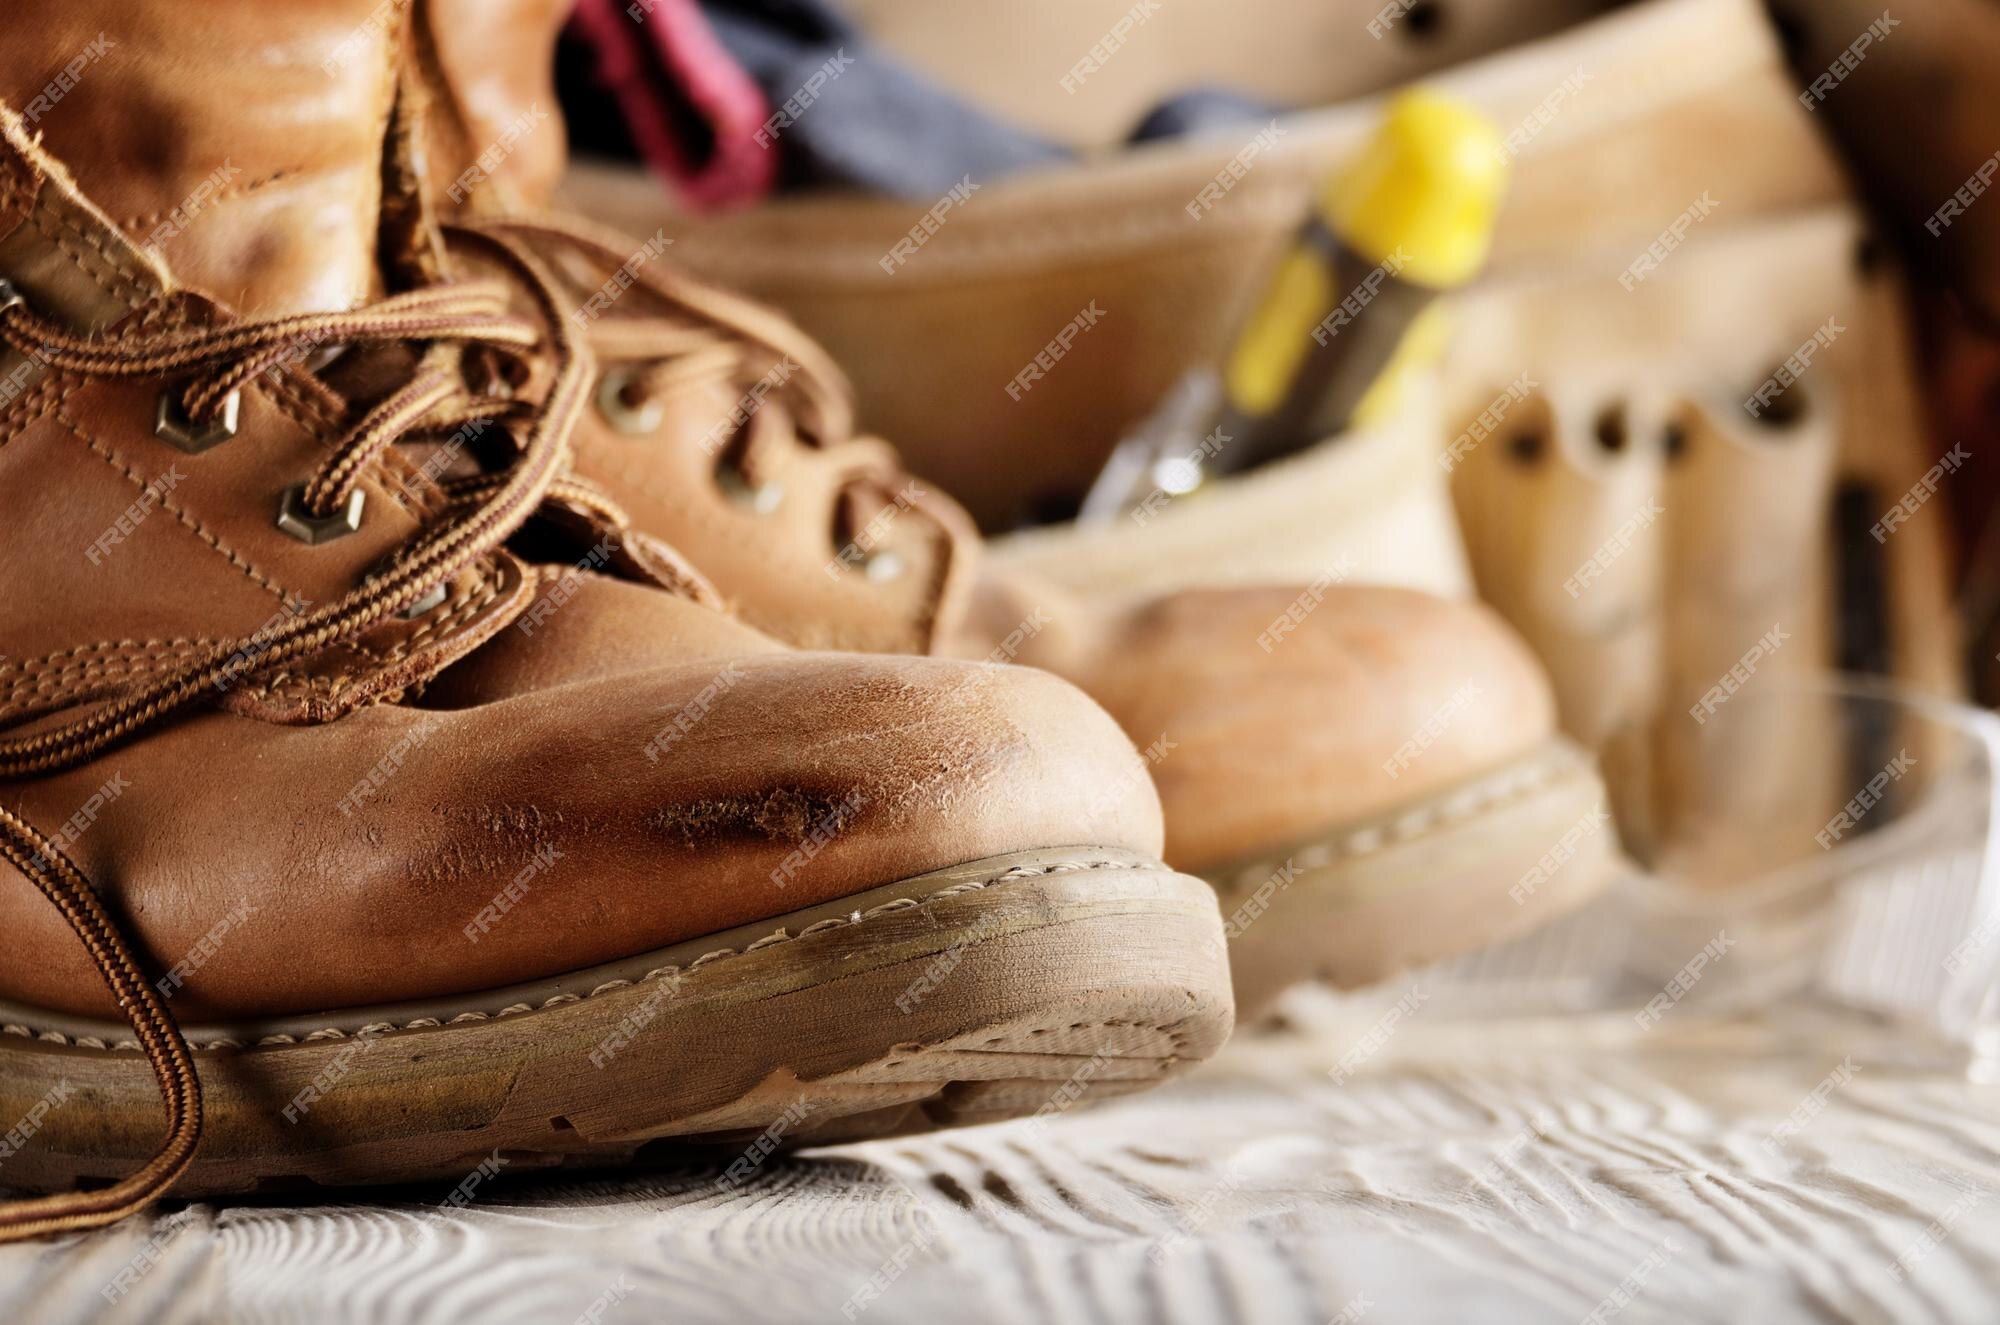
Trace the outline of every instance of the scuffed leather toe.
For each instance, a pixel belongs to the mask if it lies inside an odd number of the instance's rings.
[[[166,729],[109,761],[0,791],[32,818],[61,823],[110,776],[121,782],[72,849],[161,971],[200,950],[204,961],[174,1003],[188,1017],[279,1014],[436,996],[572,971],[878,887],[934,869],[1022,849],[1076,845],[1160,851],[1160,806],[1139,757],[1102,710],[1066,682],[1025,669],[927,659],[765,652],[554,684],[544,676],[530,693],[447,710],[381,705],[329,726],[267,729],[246,746],[250,718],[214,712]],[[49,960],[0,970],[0,998],[93,1015],[111,1012],[103,987],[55,911],[19,882],[0,891],[0,932]]]

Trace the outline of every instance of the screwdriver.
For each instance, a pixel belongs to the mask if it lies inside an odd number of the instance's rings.
[[[1206,368],[1185,376],[1114,454],[1085,501],[1079,521],[1096,524],[1141,505],[1157,490],[1179,495],[1215,476],[1245,471],[1302,450],[1391,410],[1400,381],[1441,353],[1446,331],[1437,296],[1468,284],[1485,263],[1510,164],[1499,129],[1481,111],[1421,87],[1392,98],[1379,129],[1355,161],[1328,181],[1216,372]]]

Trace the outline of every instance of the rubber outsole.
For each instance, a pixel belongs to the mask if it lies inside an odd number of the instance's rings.
[[[1073,848],[992,857],[556,981],[438,1004],[352,1010],[315,1019],[190,1028],[206,1099],[203,1145],[175,1195],[450,1179],[511,1168],[611,1165],[662,1145],[752,1153],[1030,1115],[1151,1086],[1206,1059],[1227,1039],[1233,1020],[1227,957],[1214,894],[1206,883],[1125,851]],[[123,1027],[0,1008],[0,1117],[37,1117],[34,1132],[0,1171],[6,1185],[39,1192],[107,1183],[142,1163],[157,1142],[162,1110],[148,1064],[118,1039]]]
[[[1560,737],[1526,757],[1396,811],[1331,830],[1292,848],[1212,872],[1229,935],[1239,1017],[1253,1017],[1293,983],[1318,979],[1346,989],[1375,984],[1406,970],[1470,952],[1535,929],[1597,895],[1615,878],[1618,845],[1601,780],[1587,754]]]

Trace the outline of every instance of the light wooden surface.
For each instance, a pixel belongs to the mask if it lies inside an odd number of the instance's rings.
[[[1626,1015],[1471,1024],[1417,1003],[1392,1022],[1382,1003],[1307,1008],[1311,1030],[1243,1038],[1206,1072],[1168,1090],[1046,1120],[771,1159],[734,1192],[718,1187],[722,1165],[583,1179],[531,1176],[482,1185],[466,1209],[439,1210],[440,1190],[321,1204],[197,1204],[83,1238],[0,1249],[0,1321],[862,1321],[958,1325],[978,1321],[1560,1322],[1565,1321],[2000,1321],[2000,1091],[1913,1061],[1897,1035],[1872,1024],[1796,1012],[1753,1023],[1704,1022],[1686,1007],[1646,1034]],[[115,1304],[101,1289],[150,1245],[158,1259]],[[1765,1144],[1788,1117],[1796,1132]]]

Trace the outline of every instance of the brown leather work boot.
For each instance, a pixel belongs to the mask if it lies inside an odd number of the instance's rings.
[[[903,472],[886,442],[854,436],[848,392],[825,352],[778,314],[694,280],[672,265],[664,232],[640,243],[576,221],[497,217],[478,222],[477,232],[526,244],[560,270],[574,326],[605,366],[576,437],[576,475],[632,514],[637,527],[689,551],[744,620],[795,645],[995,659],[1045,668],[1082,685],[1150,756],[1166,813],[1168,860],[1213,880],[1229,915],[1239,1004],[1249,1011],[1289,984],[1312,975],[1355,986],[1522,931],[1587,897],[1607,880],[1615,844],[1591,763],[1556,733],[1549,684],[1523,645],[1486,609],[1397,590],[1336,587],[1345,568],[1330,564],[1316,583],[1279,588],[1184,591],[1142,601],[1089,598],[980,565],[977,533],[956,503]],[[509,120],[498,101],[453,89],[449,79],[432,93],[442,107],[484,107],[434,138],[433,172],[441,181],[465,178],[450,142],[476,142]],[[491,67],[470,53],[502,39],[451,0],[426,0],[418,25],[456,58],[435,67]],[[472,209],[504,213],[510,196],[537,194],[534,179],[503,166]],[[512,104],[531,105],[546,75],[524,69]]]
[[[11,16],[0,83],[0,935],[0,1118],[36,1120],[0,1182],[59,1195],[0,1207],[0,1239],[104,1224],[162,1194],[423,1178],[626,1157],[653,1138],[824,1140],[1007,1116],[1151,1084],[1213,1052],[1232,1020],[1219,917],[1209,888],[1160,865],[1161,817],[1141,761],[1107,715],[1072,687],[1034,671],[929,659],[794,654],[715,610],[716,592],[675,554],[562,475],[596,373],[561,291],[517,248],[461,237],[501,279],[445,280],[406,152],[417,137],[397,61],[402,10],[365,0],[299,6],[213,0],[194,24],[179,5],[71,0]]]

